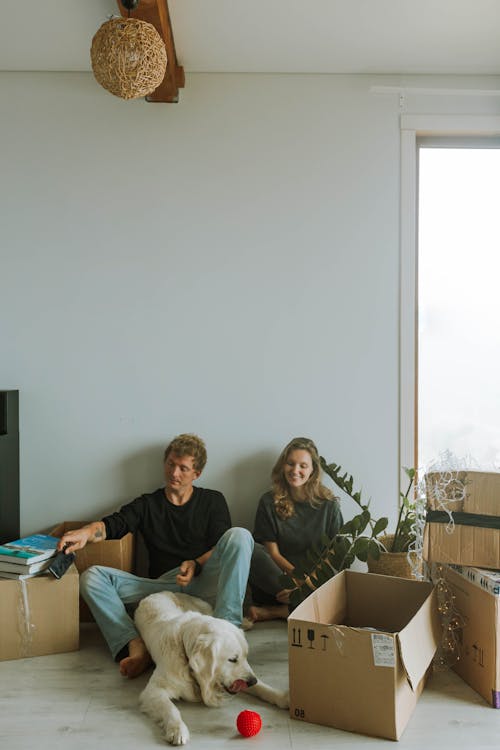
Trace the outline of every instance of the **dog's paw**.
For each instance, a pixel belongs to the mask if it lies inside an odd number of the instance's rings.
[[[183,720],[177,721],[170,721],[165,728],[165,736],[168,743],[177,746],[184,745],[189,741],[190,737],[189,731]]]
[[[275,701],[274,702],[277,707],[284,709],[289,709],[289,694],[288,690],[282,692],[276,691]]]

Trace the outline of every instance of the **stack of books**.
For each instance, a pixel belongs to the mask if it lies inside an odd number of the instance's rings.
[[[36,534],[31,536],[0,545],[0,578],[17,579],[24,579],[40,574],[50,565],[51,559],[56,555],[59,538],[41,534]]]

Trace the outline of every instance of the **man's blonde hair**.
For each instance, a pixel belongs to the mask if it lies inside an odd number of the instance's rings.
[[[206,465],[207,457],[207,453],[205,445],[202,439],[196,435],[187,433],[176,436],[167,446],[164,453],[164,461],[166,461],[170,453],[174,453],[180,456],[189,456],[193,457],[193,466],[196,471],[201,472]]]

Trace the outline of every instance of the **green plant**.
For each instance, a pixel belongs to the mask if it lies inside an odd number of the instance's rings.
[[[411,544],[415,539],[414,527],[416,519],[416,498],[410,499],[410,492],[413,486],[415,480],[416,472],[414,468],[403,467],[409,481],[408,486],[405,493],[400,491],[400,508],[396,528],[393,539],[388,552],[407,552]]]
[[[285,588],[291,589],[290,602],[292,606],[296,606],[313,591],[339,572],[350,567],[356,558],[366,563],[369,555],[377,560],[380,555],[381,545],[377,538],[388,526],[388,518],[384,517],[374,520],[369,509],[369,502],[363,504],[360,491],[353,491],[354,481],[352,476],[347,473],[342,473],[341,467],[335,463],[327,464],[322,456],[321,464],[324,471],[342,491],[346,493],[359,507],[360,512],[344,524],[337,535],[332,539],[325,535],[321,539],[318,545],[313,545],[307,552],[304,559],[297,564],[292,574],[283,575],[281,581]]]

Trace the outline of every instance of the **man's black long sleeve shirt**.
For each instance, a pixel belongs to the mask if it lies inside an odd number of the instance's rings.
[[[225,531],[231,527],[231,519],[225,498],[220,492],[193,486],[193,494],[186,504],[179,506],[174,505],[167,500],[163,487],[152,493],[142,495],[124,506],[117,512],[102,518],[105,525],[107,539],[119,539],[129,532],[140,531],[142,535],[149,554],[149,576],[155,578],[176,567],[185,560],[198,558],[214,546]]]

